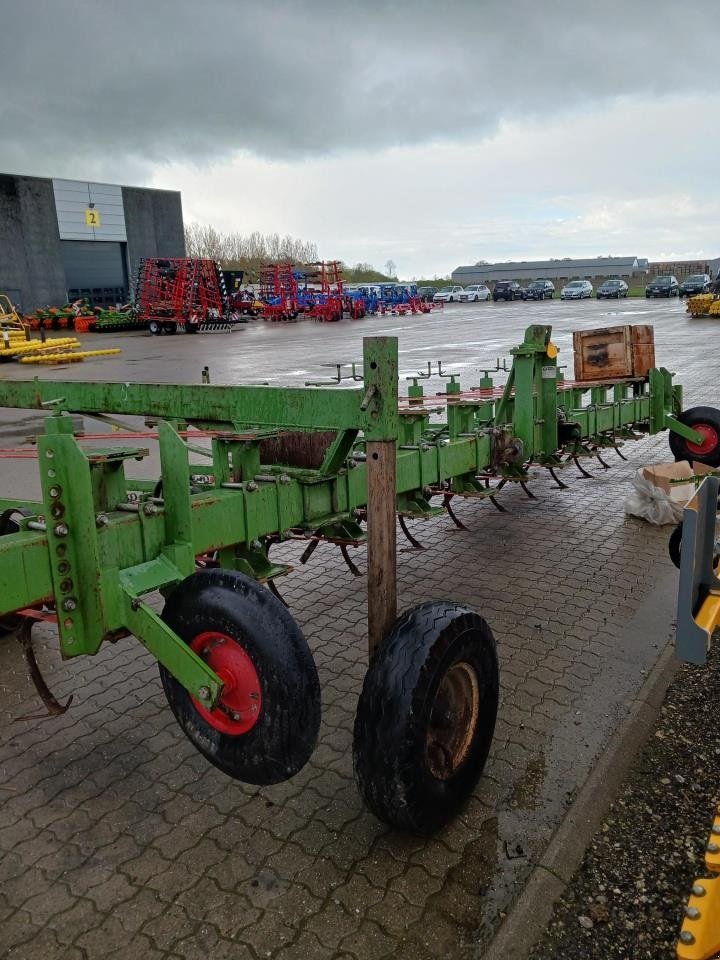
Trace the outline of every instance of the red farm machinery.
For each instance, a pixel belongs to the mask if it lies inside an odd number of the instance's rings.
[[[263,305],[259,315],[263,320],[295,320],[300,312],[298,274],[293,263],[289,262],[284,262],[265,265],[261,270],[260,279],[260,299]]]
[[[238,315],[230,313],[223,274],[219,264],[215,260],[194,258],[147,258],[140,261],[135,289],[135,309],[140,320],[145,323],[152,334],[184,332],[189,333],[229,330],[239,321]]]

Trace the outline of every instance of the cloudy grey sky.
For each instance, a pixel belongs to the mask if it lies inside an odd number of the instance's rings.
[[[461,263],[500,259],[612,253],[656,257],[720,256],[720,199],[718,184],[720,93],[720,11],[716,0],[605,0],[602,4],[580,0],[354,0],[141,0],[1,0],[0,171],[152,185],[182,190],[186,219],[240,232],[277,230],[317,242],[321,256],[382,263],[392,258],[403,276],[443,274]]]

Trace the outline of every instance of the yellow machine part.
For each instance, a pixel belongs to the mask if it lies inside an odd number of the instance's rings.
[[[686,908],[677,949],[677,957],[681,960],[710,960],[720,954],[720,875],[712,878],[700,878],[695,880]],[[706,868],[713,873],[720,874],[720,806],[718,806],[706,849],[705,862]]]
[[[73,337],[66,338],[47,339],[44,343],[40,340],[24,341],[20,340],[9,347],[0,349],[0,359],[16,357],[23,355],[60,349],[67,350],[80,346],[80,341]],[[2,339],[0,336],[0,343]]]
[[[19,358],[19,363],[30,364],[49,364],[73,362],[78,362],[88,358],[104,356],[116,355],[122,352],[120,348],[114,348],[102,350],[49,353],[32,353]]]
[[[0,332],[7,331],[18,331],[24,334],[27,326],[21,319],[12,303],[6,295],[0,293]]]

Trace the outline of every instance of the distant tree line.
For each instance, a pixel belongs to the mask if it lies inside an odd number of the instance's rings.
[[[187,257],[207,258],[219,261],[224,268],[244,270],[246,282],[255,282],[259,279],[260,269],[263,265],[280,262],[292,262],[300,266],[319,261],[316,243],[287,236],[282,237],[277,233],[264,234],[258,231],[245,235],[238,232],[223,233],[212,226],[195,223],[185,224],[185,244]],[[343,263],[343,278],[349,282],[383,282],[397,279],[395,264],[388,259],[383,273],[370,264],[359,262],[352,266]]]
[[[278,233],[262,234],[258,230],[246,235],[235,232],[223,233],[212,226],[190,223],[185,226],[186,256],[218,260],[227,269],[241,269],[245,271],[247,280],[253,282],[259,278],[259,270],[264,265],[278,262],[309,263],[319,260],[316,244],[289,236],[281,237]]]

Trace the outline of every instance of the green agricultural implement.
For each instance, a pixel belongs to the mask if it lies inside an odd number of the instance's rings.
[[[400,395],[396,339],[365,339],[362,374],[352,373],[353,387],[334,386],[292,387],[0,381],[0,406],[47,410],[44,432],[35,439],[43,500],[0,499],[0,629],[20,636],[34,681],[50,714],[66,710],[46,688],[31,651],[30,632],[37,620],[56,620],[62,657],[96,654],[102,643],[133,634],[157,660],[167,700],[183,731],[205,757],[231,777],[259,785],[283,781],[301,769],[315,748],[320,718],[319,678],[306,640],[278,595],[275,580],[290,570],[270,557],[272,545],[295,537],[307,540],[306,557],[321,540],[341,547],[367,543],[369,666],[358,706],[354,737],[355,769],[360,790],[369,807],[390,825],[421,832],[434,831],[455,814],[479,778],[491,744],[498,700],[498,670],[493,633],[478,613],[452,602],[429,602],[396,616],[396,519],[413,542],[405,521],[453,513],[454,498],[494,500],[506,484],[518,483],[526,493],[537,468],[547,468],[562,487],[558,471],[602,458],[630,440],[669,429],[674,455],[720,463],[720,412],[705,408],[682,412],[682,392],[665,369],[651,369],[647,376],[591,383],[564,382],[547,326],[531,326],[513,354],[505,385],[497,386],[487,371],[477,387],[463,391],[453,375],[441,394],[426,395],[419,374]],[[98,447],[96,435],[78,433],[72,413],[107,421],[118,414],[145,417],[147,432],[105,435],[123,446]],[[145,440],[158,442],[162,478],[156,482],[126,477],[125,463],[147,456]],[[166,598],[161,616],[151,606],[156,590]]]

